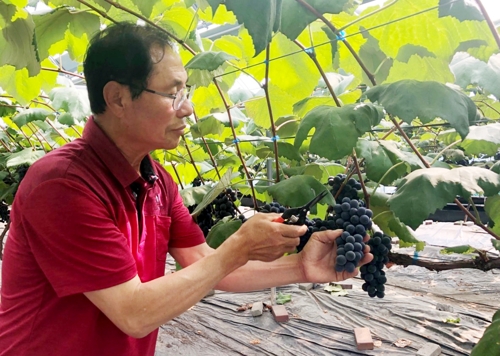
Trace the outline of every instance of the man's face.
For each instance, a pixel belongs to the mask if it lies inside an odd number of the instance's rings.
[[[192,114],[193,110],[190,102],[186,100],[177,111],[173,109],[173,99],[149,92],[143,91],[138,98],[129,102],[129,106],[126,111],[129,134],[133,136],[134,143],[148,152],[155,149],[172,149],[177,146],[185,128],[184,118]],[[178,55],[170,49],[166,48],[162,59],[154,65],[153,71],[148,81],[147,88],[158,92],[175,95],[185,86],[187,79],[187,74]],[[153,62],[157,62],[164,52],[160,48],[152,49]]]

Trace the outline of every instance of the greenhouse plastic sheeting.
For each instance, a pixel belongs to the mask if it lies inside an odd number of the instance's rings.
[[[157,356],[170,355],[413,355],[428,341],[441,346],[443,355],[469,355],[471,350],[489,324],[494,311],[500,308],[500,274],[498,270],[486,272],[470,269],[458,269],[436,273],[416,266],[403,267],[395,265],[387,271],[386,297],[382,299],[371,299],[361,288],[363,281],[357,278],[344,282],[354,284],[346,297],[333,296],[323,289],[329,284],[321,284],[311,291],[300,290],[297,284],[279,287],[278,293],[291,294],[291,301],[285,304],[291,319],[287,322],[278,323],[267,310],[262,316],[252,317],[251,310],[237,311],[238,307],[260,301],[269,303],[270,290],[246,293],[231,293],[216,291],[214,295],[206,297],[185,313],[161,327],[157,345]],[[369,327],[376,346],[373,350],[359,351],[355,346],[353,330],[357,327]],[[446,311],[437,309],[438,303],[445,306]]]

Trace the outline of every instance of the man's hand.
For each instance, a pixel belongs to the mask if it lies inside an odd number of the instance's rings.
[[[342,230],[328,230],[314,233],[313,233],[303,250],[299,253],[301,269],[304,276],[305,281],[316,283],[323,283],[335,281],[339,281],[355,277],[358,273],[358,269],[351,273],[345,271],[340,273],[335,271],[337,246],[335,240],[342,234]],[[369,247],[365,246],[365,255],[358,265],[360,266],[370,262],[374,257],[369,251]],[[369,239],[369,235],[365,235],[365,242]]]
[[[300,226],[288,225],[272,221],[279,218],[279,214],[268,213],[270,214],[256,214],[242,225],[241,227],[230,239],[238,243],[238,249],[234,253],[240,253],[244,255],[247,261],[256,260],[267,262],[273,261],[281,257],[286,253],[292,253],[300,243],[300,237],[306,233],[307,229],[306,225]]]

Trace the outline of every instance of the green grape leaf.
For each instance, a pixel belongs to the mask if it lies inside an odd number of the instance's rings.
[[[219,68],[222,65],[228,60],[237,59],[236,57],[227,53],[221,51],[217,52],[213,51],[205,51],[207,52],[202,52],[196,55],[184,66],[188,69],[195,69],[212,71]]]
[[[299,117],[303,117],[310,111],[314,108],[321,105],[336,106],[336,105],[332,97],[325,97],[308,97],[299,101],[293,105],[293,113]]]
[[[25,164],[31,165],[40,158],[44,156],[45,152],[42,150],[34,150],[31,148],[26,148],[21,151],[12,154],[8,157],[6,165],[8,167],[14,167]]]
[[[468,96],[445,85],[437,82],[421,82],[413,80],[403,80],[390,84],[380,85],[366,91],[365,94],[371,102],[377,102],[383,106],[388,113],[397,116],[410,125],[414,119],[419,118],[422,123],[427,123],[438,117],[449,122],[453,128],[455,128],[462,138],[465,138],[469,132],[469,125],[476,121],[479,117],[478,110],[474,103]]]
[[[498,336],[500,333],[500,309],[493,314],[492,323],[487,327],[482,337],[472,350],[470,356],[500,356],[500,342]]]
[[[87,92],[76,88],[58,87],[53,89],[49,94],[53,107],[57,110],[63,110],[66,112],[71,114],[71,116],[77,120],[82,120],[91,114],[90,105]]]
[[[406,246],[415,246],[418,252],[424,249],[425,243],[419,240],[415,235],[413,231],[400,221],[390,209],[387,203],[390,196],[384,193],[377,191],[374,193],[372,188],[367,188],[367,190],[370,195],[370,209],[374,212],[373,220],[376,225],[386,234],[392,237],[398,237],[400,244],[404,244]]]
[[[401,221],[414,229],[418,227],[430,214],[450,203],[458,196],[468,199],[473,194],[482,194],[489,196],[496,194],[500,191],[500,176],[489,170],[477,167],[461,167],[449,170],[442,168],[435,168],[421,169],[411,173],[403,179],[395,194],[389,198],[388,203],[391,209]]]
[[[191,214],[192,216],[196,216],[208,205],[222,192],[229,186],[230,186],[232,170],[230,167],[226,172],[220,179],[214,187],[204,196],[202,201],[198,205],[195,210]]]
[[[459,245],[461,246],[456,246],[444,248],[439,251],[440,254],[444,254],[446,255],[455,253],[460,254],[469,254],[474,253],[478,250],[468,245]]]
[[[3,101],[0,100],[0,117],[7,116],[12,116],[15,112],[16,114],[16,108],[11,106],[12,104],[11,102],[7,102]]]
[[[150,18],[154,5],[159,1],[155,0],[142,0],[137,2],[136,1],[137,6],[142,14],[146,17]]]
[[[286,115],[288,116],[283,116],[278,119],[275,123],[276,127],[276,134],[279,136],[283,138],[288,137],[294,137],[298,129],[299,125],[299,118],[296,116],[290,115]]]
[[[500,81],[500,54],[495,54],[490,57],[487,63],[473,57],[466,53],[458,53],[450,64],[450,67],[456,78],[456,83],[463,88],[467,88],[468,85],[478,85],[488,92],[496,96],[497,99],[500,99],[500,87],[498,84]]]
[[[276,201],[285,206],[298,207],[304,205],[310,201],[316,196],[327,189],[324,185],[315,178],[311,176],[304,176],[294,176],[288,179],[279,182],[271,186],[256,186],[256,190],[262,193],[262,192],[267,191]],[[318,204],[324,204],[335,205],[335,201],[330,192]],[[316,214],[316,208],[314,205],[311,209],[312,214]]]
[[[312,128],[316,128],[309,147],[310,152],[331,160],[339,159],[352,152],[352,148],[356,145],[358,138],[380,122],[383,117],[382,109],[372,104],[352,104],[340,108],[327,106],[320,106],[313,109],[304,117],[299,126],[294,143],[296,148],[300,148],[302,144],[307,138]]]
[[[289,143],[285,142],[279,142],[277,143],[278,149],[278,156],[287,158],[291,160],[294,160],[299,162],[304,160],[300,153],[295,146]],[[273,153],[274,156],[274,144],[271,142],[267,142],[263,144],[270,149]]]
[[[495,154],[500,146],[500,123],[496,123],[492,124],[479,126],[471,126],[470,131],[466,138],[458,145],[463,148],[467,154],[479,156],[481,154],[486,154],[492,156]],[[439,136],[442,141],[446,146],[460,139],[459,135],[453,130],[448,130],[441,133]]]
[[[45,109],[35,108],[33,109],[27,109],[19,113],[12,119],[15,124],[20,128],[30,122],[38,120],[43,121],[50,115],[53,113]]]
[[[307,175],[312,176],[319,180],[322,180],[323,176],[323,171],[320,165],[314,163],[312,164],[308,164],[304,166],[291,167],[287,167],[283,168],[283,173],[290,177],[291,176]]]
[[[211,247],[215,249],[219,247],[222,243],[239,229],[242,225],[242,221],[238,219],[229,221],[226,222],[223,218],[223,220],[219,221],[216,225],[212,227],[206,239],[207,244]]]
[[[29,14],[26,18],[18,18],[13,22],[7,22],[7,24],[2,30],[0,37],[0,66],[7,64],[14,66],[18,70],[24,68],[28,70],[29,76],[36,76],[41,70],[40,59],[37,54],[33,45],[33,37],[34,25]],[[5,17],[9,15],[13,6],[0,3],[0,13]]]
[[[57,121],[62,124],[65,125],[70,126],[75,125],[76,121],[73,116],[69,113],[63,113],[57,117]]]
[[[392,160],[385,150],[383,145],[377,141],[358,140],[356,147],[356,155],[365,159],[365,168],[367,177],[372,180],[380,183],[386,185],[390,184],[407,173],[407,169],[406,165],[400,165],[392,169],[390,169],[398,163],[398,160]],[[382,176],[384,178],[381,182]]]
[[[452,1],[446,0],[439,0],[439,17],[452,16],[456,18],[461,21],[466,21],[470,20],[483,21],[484,17],[481,12],[474,3],[471,3],[465,0],[456,0]]]
[[[184,205],[187,207],[202,203],[204,197],[209,193],[212,188],[210,185],[200,185],[202,186],[186,188],[179,191],[183,201]]]
[[[232,0],[226,0],[225,4],[228,10],[232,11],[236,16],[239,22],[245,26],[253,40],[255,51],[255,56],[264,50],[271,41],[273,28],[276,21],[277,10],[276,6],[282,3],[281,1],[273,0],[256,0],[249,2],[250,1]]]
[[[206,117],[202,118],[195,124],[191,126],[190,131],[193,137],[193,138],[197,138],[212,134],[221,136],[224,130],[224,125],[218,120],[213,116],[211,115]]]
[[[422,58],[425,57],[429,57],[436,58],[436,55],[423,46],[410,44],[406,44],[401,47],[400,48],[398,53],[395,59],[400,62],[408,63],[413,55],[417,55]]]
[[[317,16],[296,1],[283,1],[281,12],[281,24],[280,31],[291,40],[295,40],[304,29],[311,23],[317,19]],[[349,0],[340,0],[336,1],[326,0],[307,0],[306,2],[319,13],[323,14],[327,13],[338,14],[343,11],[346,4],[349,3]]]
[[[500,195],[496,195],[492,196],[488,196],[486,200],[484,206],[485,211],[489,218],[490,222],[490,227],[492,231],[496,234],[500,234]]]

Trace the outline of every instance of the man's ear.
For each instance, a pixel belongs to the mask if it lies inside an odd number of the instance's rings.
[[[112,112],[116,116],[120,117],[123,115],[125,104],[125,102],[130,95],[127,86],[122,85],[115,81],[110,81],[103,87],[103,95],[106,105],[106,109]]]

